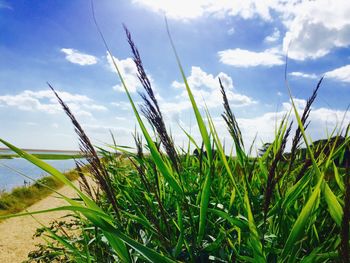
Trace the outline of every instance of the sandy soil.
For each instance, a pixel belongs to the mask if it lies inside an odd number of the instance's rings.
[[[10,218],[0,223],[0,263],[14,263],[21,262],[27,259],[27,254],[35,248],[35,244],[43,242],[40,238],[33,239],[33,235],[38,227],[41,226],[30,216],[26,216],[22,217]],[[57,194],[52,194],[28,208],[28,211],[37,211],[56,207],[68,204],[64,200],[57,198]],[[53,212],[49,213],[35,215],[35,218],[45,225],[54,219],[57,219],[65,215],[65,212]],[[74,192],[71,188],[64,186],[58,191],[61,193],[69,197],[74,197]]]

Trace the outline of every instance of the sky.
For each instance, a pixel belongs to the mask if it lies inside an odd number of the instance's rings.
[[[306,133],[313,140],[324,138],[335,128],[350,123],[350,114],[346,112],[350,100],[350,0],[318,0],[312,1],[292,0],[246,1],[222,0],[185,1],[157,0],[95,0],[96,18],[135,102],[140,106],[142,102],[138,93],[142,91],[122,24],[127,26],[140,52],[144,66],[150,78],[168,127],[179,146],[185,145],[187,141],[181,127],[190,132],[200,142],[192,109],[167,35],[164,17],[168,18],[169,28],[191,88],[202,111],[207,105],[221,137],[230,146],[231,140],[221,116],[223,109],[218,80],[220,76],[227,91],[230,104],[241,128],[245,144],[249,146],[257,135],[256,146],[272,140],[277,123],[290,109],[291,105],[285,82],[286,55],[288,50],[287,79],[297,106],[301,111],[321,76],[325,76],[310,116],[311,123]],[[47,1],[13,0],[0,0],[0,137],[22,148],[53,149],[78,149],[78,141],[70,122],[61,109],[47,84],[51,84],[70,107],[95,145],[111,144],[110,131],[114,134],[119,145],[133,145],[132,134],[137,126],[132,110],[93,21],[90,0],[53,0]]]

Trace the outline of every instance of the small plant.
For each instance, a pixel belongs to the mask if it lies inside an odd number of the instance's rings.
[[[337,166],[334,161],[348,156],[350,144],[349,129],[335,133],[322,146],[313,146],[307,139],[305,131],[308,125],[308,116],[321,84],[322,78],[309,99],[301,118],[290,95],[298,127],[292,140],[292,153],[285,153],[286,143],[290,138],[292,124],[286,114],[277,130],[275,140],[265,145],[258,158],[246,151],[239,126],[231,109],[222,82],[217,80],[223,97],[224,118],[235,148],[236,155],[226,155],[209,111],[205,110],[205,122],[188,83],[172,40],[169,36],[196,119],[202,142],[196,142],[190,134],[184,131],[188,139],[188,150],[181,152],[175,145],[166,128],[161,111],[147,76],[139,53],[129,31],[125,28],[126,33],[138,71],[138,76],[145,90],[141,95],[144,102],[141,111],[153,129],[148,130],[132,98],[115,61],[113,61],[140,128],[142,134],[134,134],[136,152],[117,145],[110,145],[110,151],[100,149],[100,160],[89,139],[69,108],[60,98],[58,93],[50,86],[72,122],[79,137],[81,151],[89,163],[89,173],[80,172],[83,190],[79,189],[62,174],[41,160],[0,139],[7,146],[19,155],[33,163],[76,191],[79,199],[72,199],[62,196],[69,205],[41,212],[64,210],[72,212],[77,220],[70,227],[79,227],[78,238],[57,230],[57,224],[42,230],[51,240],[48,246],[41,246],[38,251],[30,253],[31,261],[38,262],[56,260],[68,262],[271,262],[349,262],[349,222],[350,198],[349,161],[344,169]],[[306,147],[304,154],[299,146],[302,140]],[[20,216],[36,213],[23,213],[11,216]],[[116,150],[124,153],[116,156]],[[195,154],[191,154],[191,148],[195,149]],[[109,55],[113,57],[106,45]]]

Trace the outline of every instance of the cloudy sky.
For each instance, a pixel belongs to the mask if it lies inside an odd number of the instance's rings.
[[[225,142],[230,141],[220,115],[223,111],[218,82],[220,76],[228,92],[229,100],[240,125],[247,146],[257,133],[259,144],[271,140],[277,122],[290,107],[290,102],[284,82],[285,56],[288,49],[288,80],[297,104],[302,109],[320,77],[325,75],[325,79],[313,108],[308,134],[313,139],[323,138],[345,118],[345,123],[349,123],[350,115],[345,113],[350,101],[350,1],[345,0],[329,1],[274,0],[266,1],[205,0],[201,1],[143,0],[95,0],[96,17],[135,101],[141,103],[137,91],[143,90],[136,77],[136,71],[122,26],[124,22],[131,32],[140,52],[158,98],[164,115],[178,144],[182,145],[185,139],[180,126],[196,135],[195,121],[166,32],[164,15],[167,16],[171,32],[191,87],[199,105],[208,107]],[[89,0],[52,0],[48,1],[0,0],[0,136],[20,147],[55,149],[77,149],[77,140],[69,120],[62,112],[46,83],[50,83],[70,106],[96,145],[110,141],[109,130],[116,134],[117,144],[132,145],[131,134],[135,127],[135,120],[106,51],[94,25]]]

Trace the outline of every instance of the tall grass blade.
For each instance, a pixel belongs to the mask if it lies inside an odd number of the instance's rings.
[[[171,46],[175,55],[177,63],[181,73],[187,92],[193,109],[202,138],[207,152],[209,162],[210,164],[213,158],[211,144],[208,132],[202,117],[199,111],[198,107],[188,83],[187,79],[182,66],[173,41],[171,36],[167,20],[165,17],[166,27]]]

